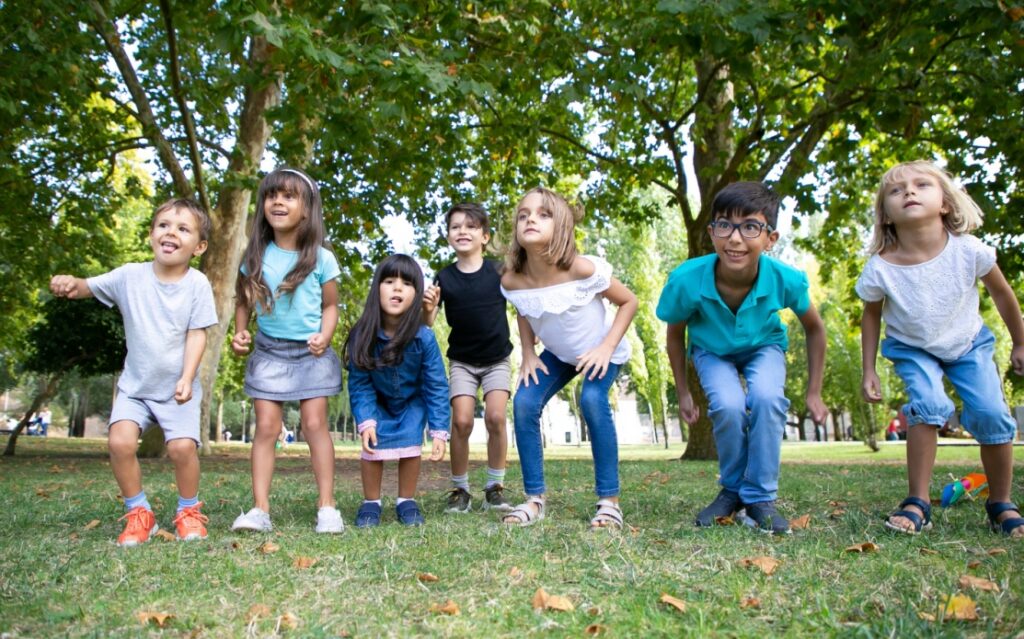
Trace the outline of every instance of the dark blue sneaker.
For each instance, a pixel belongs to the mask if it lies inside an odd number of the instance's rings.
[[[425,520],[415,500],[410,499],[401,503],[396,506],[396,514],[398,519],[403,525],[410,526],[419,526],[424,524]]]
[[[382,509],[381,504],[370,502],[363,502],[357,513],[355,521],[355,526],[359,528],[366,528],[378,526],[380,524]]]

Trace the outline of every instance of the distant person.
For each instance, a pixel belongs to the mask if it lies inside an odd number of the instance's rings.
[[[810,298],[807,274],[764,254],[774,246],[780,235],[775,228],[780,196],[761,182],[736,182],[725,187],[714,197],[708,231],[715,250],[714,254],[689,259],[671,273],[657,307],[657,316],[668,323],[667,350],[677,389],[681,419],[692,425],[700,414],[691,396],[686,363],[689,356],[705,393],[718,454],[721,490],[716,498],[696,516],[697,526],[711,526],[743,509],[762,531],[777,534],[790,533],[789,521],[776,510],[782,435],[790,402],[785,396],[787,334],[777,312],[785,307],[794,311],[806,335],[808,375],[806,406],[816,426],[815,435],[829,414],[821,396],[826,340],[823,323]]]
[[[327,399],[341,391],[340,359],[330,346],[338,321],[338,292],[336,278],[341,274],[336,258],[326,244],[321,197],[316,184],[303,172],[289,168],[278,168],[264,177],[258,190],[255,213],[236,288],[235,332],[231,346],[236,356],[244,356],[255,345],[246,367],[244,391],[254,399],[256,427],[251,450],[253,507],[235,518],[231,530],[271,531],[270,491],[275,462],[275,452],[283,426],[283,402],[298,401],[318,491],[316,533],[342,533],[345,525],[334,499],[334,446],[328,430]],[[247,328],[254,311],[258,330],[254,338]]]
[[[900,439],[899,434],[899,421],[898,417],[894,417],[890,422],[887,428],[886,433],[886,441],[897,441]]]
[[[478,389],[482,389],[485,404],[484,419],[487,435],[487,479],[484,488],[483,508],[506,511],[512,507],[504,496],[507,448],[506,415],[510,391],[511,364],[508,357],[512,351],[506,309],[506,301],[500,290],[500,264],[484,258],[484,251],[490,238],[488,214],[479,204],[461,203],[450,208],[445,217],[448,243],[454,249],[456,261],[442,269],[437,276],[437,284],[425,290],[423,307],[426,324],[431,327],[443,303],[451,330],[448,340],[449,382],[452,423],[450,446],[451,482],[446,511],[457,513],[470,512],[472,501],[468,472],[469,454],[469,439],[473,429]]]
[[[985,285],[1012,338],[1010,363],[1016,374],[1024,375],[1024,322],[1016,296],[997,265],[995,251],[970,234],[982,221],[982,211],[966,192],[954,185],[950,175],[929,161],[915,161],[895,165],[884,174],[875,200],[875,224],[869,259],[856,284],[856,292],[865,302],[862,320],[863,371],[862,392],[867,402],[882,402],[881,386],[875,367],[882,318],[887,326],[881,350],[904,382],[909,401],[902,409],[908,422],[907,453],[909,495],[885,521],[886,528],[913,535],[931,527],[930,483],[937,450],[937,431],[954,414],[954,405],[945,392],[943,377],[948,378],[964,403],[960,421],[979,443],[981,459],[990,488],[985,506],[992,529],[1014,537],[1024,537],[1024,518],[1010,498],[1013,473],[1013,440],[1017,429],[1003,396],[1002,381],[994,361],[994,337],[979,315],[978,279]]]
[[[425,520],[415,498],[421,463],[423,436],[426,426],[432,440],[431,462],[443,460],[449,432],[450,411],[448,386],[442,357],[432,330],[422,323],[423,275],[416,261],[407,255],[395,254],[382,261],[375,270],[363,313],[352,329],[346,342],[344,358],[349,372],[348,390],[352,412],[362,441],[361,472],[364,499],[356,515],[356,527],[364,528],[380,525],[382,509],[381,495],[384,461],[398,461],[398,492],[395,511],[398,521],[407,526],[420,526]]]
[[[149,238],[154,257],[152,262],[127,264],[105,274],[85,279],[59,274],[51,279],[50,290],[59,297],[78,299],[94,296],[108,306],[117,306],[123,316],[128,353],[109,420],[108,446],[114,475],[124,499],[126,527],[117,540],[118,547],[134,546],[148,541],[159,528],[142,484],[142,471],[136,455],[140,434],[156,423],[163,430],[168,454],[174,466],[179,495],[174,525],[179,540],[206,539],[205,517],[198,499],[201,388],[196,374],[206,342],[206,328],[217,323],[212,290],[204,274],[189,267],[190,260],[206,251],[211,222],[204,208],[189,199],[172,199],[160,205],[153,216]]]

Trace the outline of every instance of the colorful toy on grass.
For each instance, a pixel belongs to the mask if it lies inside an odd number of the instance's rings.
[[[978,473],[970,473],[959,479],[956,479],[944,487],[942,491],[941,502],[941,507],[948,507],[953,505],[959,501],[965,496],[972,500],[979,496],[987,495],[988,491],[988,485],[986,475]]]

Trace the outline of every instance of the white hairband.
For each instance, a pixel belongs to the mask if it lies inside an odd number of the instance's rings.
[[[308,185],[313,193],[316,193],[316,188],[314,183],[310,178],[300,171],[294,169],[288,168],[281,168],[280,171],[292,173],[302,178]]]

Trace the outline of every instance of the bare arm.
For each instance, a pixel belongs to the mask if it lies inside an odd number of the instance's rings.
[[[432,327],[439,311],[440,293],[440,287],[436,285],[428,286],[424,293],[422,309],[423,317],[423,323],[428,326]]]
[[[251,342],[251,336],[248,327],[249,320],[251,312],[248,306],[237,302],[235,312],[235,333],[232,339],[231,347],[234,353],[239,356],[246,355],[249,351],[249,346]]]
[[[1012,341],[1011,362],[1014,372],[1018,375],[1024,375],[1024,319],[1022,319],[1021,308],[1013,291],[998,266],[994,266],[990,272],[981,278],[1007,328]]]
[[[821,397],[826,347],[826,337],[824,324],[813,303],[799,319],[804,328],[807,348],[808,382],[806,397],[806,405],[815,423],[821,424],[826,421],[829,412]]]
[[[321,331],[308,339],[309,350],[315,356],[320,357],[330,346],[331,340],[336,329],[339,317],[337,284],[335,280],[331,280],[322,284]]]
[[[687,358],[685,342],[686,322],[680,322],[667,325],[666,344],[669,361],[676,387],[681,420],[693,424],[699,419],[699,410],[694,404],[688,384],[687,365]]]
[[[616,347],[622,339],[638,308],[638,302],[636,296],[617,279],[612,278],[609,288],[603,292],[603,296],[618,307],[615,318],[608,332],[600,344],[577,357],[577,364],[576,369],[589,379],[603,378],[606,373],[612,355]]]
[[[882,398],[879,379],[876,370],[876,363],[881,326],[882,301],[865,303],[861,323],[862,359],[862,393],[866,401],[873,403],[880,402]]]
[[[85,279],[76,277],[69,275],[56,275],[51,278],[50,285],[50,289],[53,294],[59,297],[65,297],[69,299],[82,299],[94,296]]]
[[[176,385],[175,394],[175,400],[180,404],[188,402],[192,397],[192,385],[196,375],[206,343],[206,330],[203,328],[187,330],[182,374]]]

